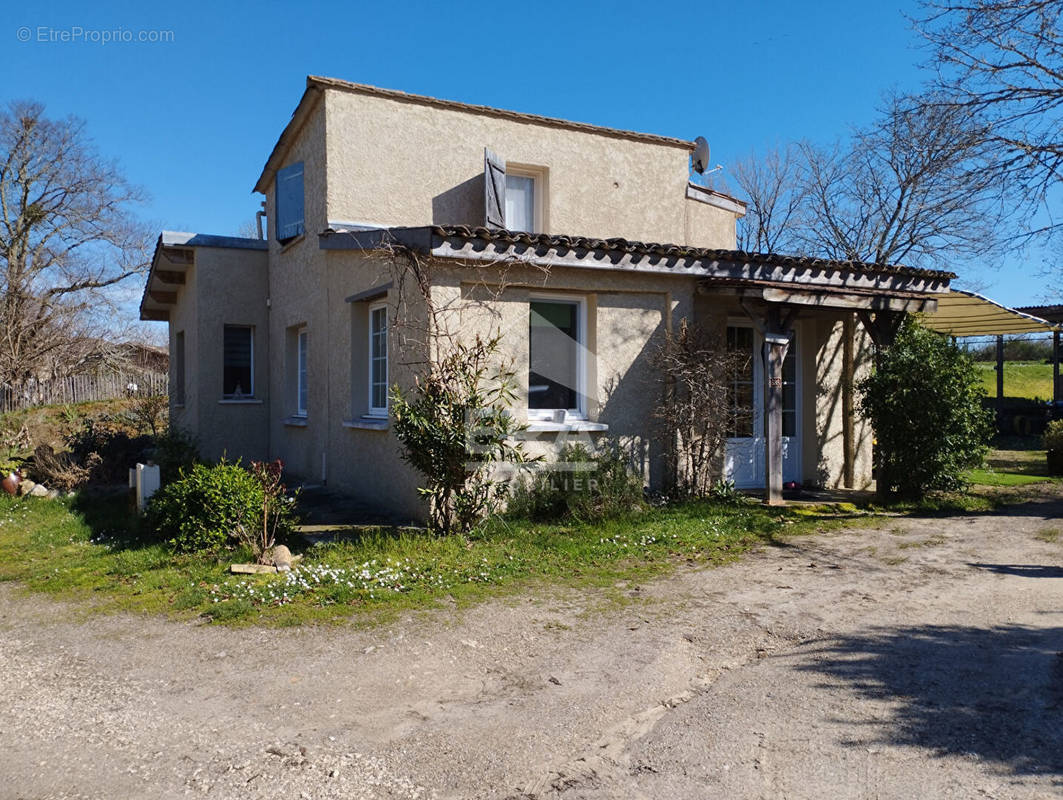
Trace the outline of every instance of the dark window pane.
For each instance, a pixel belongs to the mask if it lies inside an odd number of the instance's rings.
[[[223,348],[224,357],[223,370],[223,393],[226,397],[249,396],[253,395],[252,374],[252,329],[248,327],[225,326]]]
[[[578,305],[571,303],[540,301],[530,302],[529,409],[577,409],[579,382]]]
[[[796,435],[796,411],[784,411],[782,415],[782,435],[786,437],[791,437]]]

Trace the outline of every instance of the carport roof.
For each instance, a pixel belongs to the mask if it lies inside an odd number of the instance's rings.
[[[926,327],[944,334],[960,337],[969,336],[998,335],[1032,333],[1045,333],[1063,329],[1061,325],[1053,323],[1032,314],[1004,306],[977,293],[960,290],[952,290],[937,297],[937,308],[935,312],[923,315],[922,320]]]

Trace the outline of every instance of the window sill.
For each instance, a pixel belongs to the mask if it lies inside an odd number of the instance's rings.
[[[260,399],[250,398],[223,398],[218,401],[218,404],[223,405],[260,405],[264,402]]]
[[[304,428],[308,426],[308,416],[303,416],[294,415],[282,419],[282,424],[291,427],[302,427]]]
[[[609,430],[608,424],[577,420],[568,421],[561,423],[544,420],[533,420],[528,423],[526,432],[531,433],[554,432],[604,432]]]
[[[277,241],[280,245],[279,253],[284,253],[305,239],[305,232],[295,237],[284,242]]]
[[[364,416],[356,418],[343,420],[342,426],[351,429],[372,430],[383,431],[388,430],[390,423],[389,419],[385,417],[368,417]]]

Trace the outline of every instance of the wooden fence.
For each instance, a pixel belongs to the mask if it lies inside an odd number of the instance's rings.
[[[166,395],[168,391],[168,375],[164,373],[148,372],[82,374],[42,381],[32,380],[20,387],[0,386],[0,414],[41,405],[64,404],[107,400],[132,396]]]

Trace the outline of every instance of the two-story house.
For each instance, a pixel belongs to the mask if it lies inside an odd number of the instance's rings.
[[[653,420],[660,393],[652,353],[682,319],[718,330],[732,349],[750,354],[749,369],[733,376],[735,401],[747,406],[720,457],[723,472],[743,487],[770,486],[774,499],[783,480],[831,487],[872,485],[870,430],[853,412],[853,381],[867,368],[871,337],[886,337],[902,311],[930,310],[953,276],[943,272],[735,251],[735,226],[744,204],[692,181],[693,142],[418,96],[325,78],[313,77],[254,186],[265,198],[266,231],[262,240],[166,231],[160,237],[141,307],[141,318],[169,321],[172,421],[197,437],[204,456],[283,459],[290,472],[406,516],[423,517],[417,476],[402,459],[388,419],[389,386],[410,384],[418,366],[435,351],[424,335],[429,310],[445,315],[450,336],[501,330],[504,354],[515,365],[520,398],[515,411],[528,421],[530,437],[546,447],[562,432],[622,442],[650,486],[659,486],[666,454]]]

